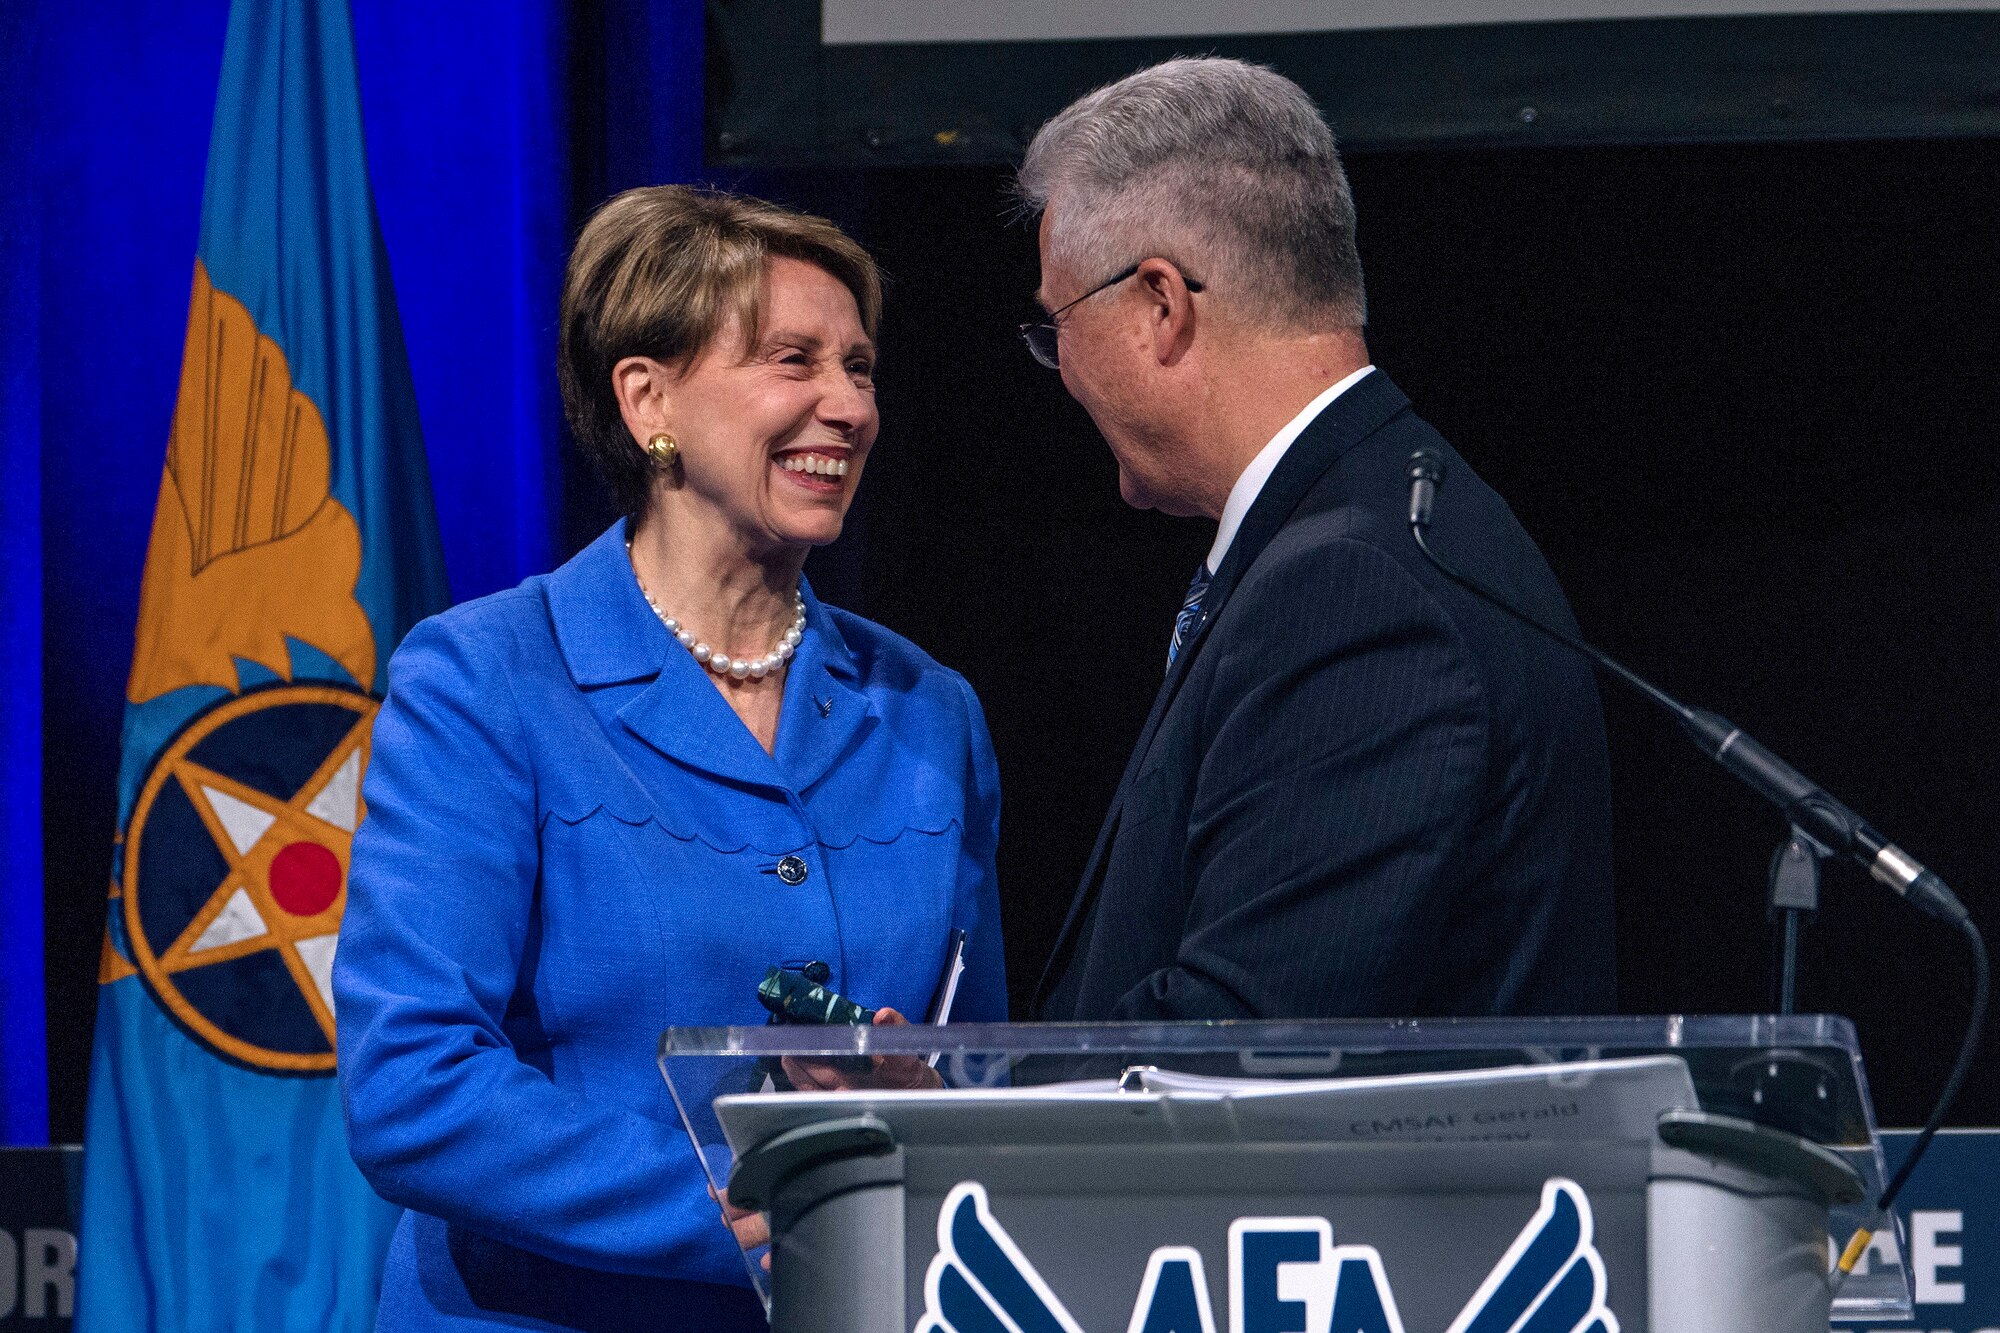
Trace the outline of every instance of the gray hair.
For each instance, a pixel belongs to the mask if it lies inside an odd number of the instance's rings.
[[[1049,212],[1049,249],[1088,282],[1155,254],[1183,266],[1254,323],[1289,329],[1361,328],[1366,311],[1351,192],[1330,130],[1301,87],[1267,67],[1225,58],[1175,58],[1083,95],[1041,128],[1027,151],[1015,188],[1028,213]]]

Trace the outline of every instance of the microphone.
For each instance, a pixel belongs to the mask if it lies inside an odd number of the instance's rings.
[[[1954,1064],[1930,1114],[1895,1175],[1876,1199],[1873,1214],[1850,1238],[1834,1267],[1834,1290],[1853,1271],[1936,1135],[1965,1081],[1978,1050],[1990,995],[1990,966],[1983,937],[1962,903],[1942,879],[1890,842],[1859,817],[1720,715],[1684,704],[1580,638],[1547,625],[1440,557],[1424,538],[1444,467],[1434,452],[1420,449],[1410,460],[1410,527],[1414,540],[1427,559],[1446,576],[1529,627],[1575,651],[1665,709],[1705,753],[1786,814],[1795,829],[1862,864],[1872,876],[1927,913],[1954,926],[1965,936],[1972,958],[1974,985],[1968,1020]]]
[[[1992,986],[1985,942],[1965,906],[1944,882],[1796,770],[1742,733],[1742,729],[1706,709],[1691,709],[1613,656],[1532,616],[1433,550],[1424,538],[1445,465],[1428,447],[1410,454],[1410,535],[1438,572],[1539,632],[1589,659],[1670,713],[1700,750],[1785,814],[1795,828],[1828,849],[1851,857],[1906,901],[1959,929],[1972,953],[1972,1006],[1950,1075],[1897,1172],[1876,1199],[1875,1213],[1851,1235],[1834,1268],[1834,1290],[1853,1272],[1943,1123],[1971,1071],[1986,1024],[1986,1002]]]
[[[1708,710],[1689,707],[1584,640],[1546,624],[1445,560],[1425,541],[1436,496],[1446,469],[1441,457],[1429,449],[1411,455],[1409,520],[1413,537],[1425,557],[1446,576],[1529,627],[1580,654],[1672,715],[1698,748],[1783,812],[1793,825],[1832,851],[1845,854],[1861,864],[1870,875],[1928,914],[1955,926],[1967,921],[1969,912],[1945,882],[1788,764],[1728,720]]]
[[[1418,450],[1410,459],[1409,476],[1411,487],[1409,521],[1414,529],[1428,529],[1437,488],[1442,483],[1445,473],[1444,461],[1432,450]]]

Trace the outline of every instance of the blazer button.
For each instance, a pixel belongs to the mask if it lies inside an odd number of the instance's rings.
[[[785,856],[778,864],[776,873],[783,883],[789,886],[796,886],[805,882],[809,874],[809,867],[806,861],[794,854]]]

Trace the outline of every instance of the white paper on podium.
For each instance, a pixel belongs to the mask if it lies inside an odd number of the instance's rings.
[[[1220,1078],[1148,1068],[1136,1071],[1125,1090],[1114,1080],[986,1089],[760,1093],[719,1097],[714,1108],[731,1146],[738,1154],[780,1132],[833,1117],[869,1113],[882,1117],[905,1143],[990,1145],[1016,1140],[1031,1125],[1038,1143],[1111,1143],[1192,1138],[1246,1142],[1388,1143],[1409,1142],[1651,1142],[1662,1111],[1699,1108],[1687,1066],[1677,1056],[1660,1056],[1344,1079],[1289,1080]]]

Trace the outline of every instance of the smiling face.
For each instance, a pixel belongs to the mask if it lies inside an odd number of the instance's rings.
[[[824,545],[838,538],[879,425],[873,380],[875,354],[851,290],[824,269],[797,259],[774,256],[767,265],[762,291],[761,324],[753,345],[746,346],[742,322],[733,314],[707,350],[680,374],[660,377],[654,416],[680,445],[677,475],[655,499],[684,518],[716,528],[754,560],[782,549]],[[627,417],[635,438],[644,445],[648,427]]]

